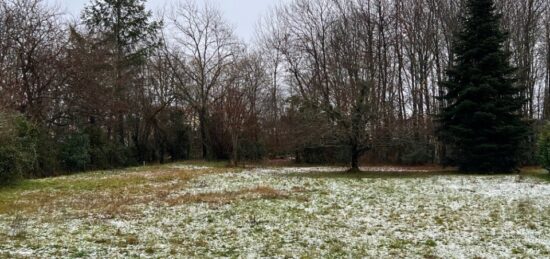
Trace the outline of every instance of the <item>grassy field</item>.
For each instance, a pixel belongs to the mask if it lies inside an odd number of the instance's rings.
[[[400,257],[437,258],[550,257],[550,177],[533,168],[520,175],[459,175],[452,172],[439,172],[382,167],[365,169],[372,172],[356,174],[344,173],[345,168],[329,167],[285,167],[234,169],[225,168],[222,163],[184,163],[82,174],[46,179],[25,181],[15,186],[0,189],[0,257],[13,258],[62,257],[66,258],[187,257],[291,257],[308,258],[331,257],[366,257],[389,258]]]

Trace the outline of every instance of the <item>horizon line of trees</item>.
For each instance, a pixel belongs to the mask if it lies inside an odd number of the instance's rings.
[[[221,12],[209,2],[178,1],[160,17],[145,9],[144,0],[91,0],[82,13],[80,21],[71,22],[44,0],[7,0],[0,3],[0,175],[14,170],[28,177],[50,176],[58,172],[119,167],[144,163],[195,158],[212,159],[229,159],[234,166],[240,161],[293,156],[300,162],[328,162],[349,163],[356,168],[360,162],[416,164],[438,163],[444,160],[445,146],[436,137],[434,117],[445,105],[438,97],[445,95],[445,90],[439,83],[447,78],[446,72],[453,60],[453,43],[465,5],[462,0],[296,0],[274,8],[259,22],[256,41],[248,44],[238,39]],[[511,63],[517,70],[517,84],[522,88],[521,97],[528,100],[520,111],[525,119],[540,122],[550,118],[550,2],[543,0],[497,0],[497,9],[502,15],[500,28],[510,33],[504,47],[511,53]],[[532,134],[522,157],[522,164],[535,164],[535,135]]]

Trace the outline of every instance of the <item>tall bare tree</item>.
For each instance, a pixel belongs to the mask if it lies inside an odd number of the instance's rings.
[[[0,89],[5,105],[22,113],[32,120],[39,122],[51,122],[56,118],[52,117],[52,104],[64,79],[63,66],[64,47],[66,42],[65,32],[60,23],[60,14],[53,8],[47,6],[43,0],[9,0],[0,2],[0,24],[0,76]]]
[[[172,43],[167,51],[170,58],[170,66],[177,81],[178,93],[182,99],[188,102],[198,116],[203,158],[208,158],[211,154],[210,140],[208,134],[210,106],[215,101],[220,98],[220,87],[228,69],[234,61],[234,50],[237,44],[232,30],[223,19],[221,13],[209,1],[200,5],[193,1],[183,1],[172,7],[172,11],[169,16],[170,24],[169,32],[174,36],[168,41]]]

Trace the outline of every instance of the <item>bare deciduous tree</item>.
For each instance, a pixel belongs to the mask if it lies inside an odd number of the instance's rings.
[[[3,94],[4,105],[17,110],[33,120],[51,122],[51,110],[53,101],[64,80],[62,59],[64,55],[65,32],[59,22],[60,13],[49,7],[41,0],[8,0],[0,3],[1,22],[0,29],[0,70],[1,77],[0,84],[0,90]]]
[[[236,43],[232,30],[223,19],[219,10],[208,2],[200,5],[193,1],[185,1],[173,6],[173,12],[169,15],[170,23],[169,32],[174,36],[168,41],[173,42],[167,52],[171,56],[169,64],[177,81],[178,93],[195,111],[198,116],[203,158],[208,158],[210,146],[208,135],[209,120],[209,108],[214,100],[219,99],[219,87],[224,79],[226,70],[233,62],[233,53]]]

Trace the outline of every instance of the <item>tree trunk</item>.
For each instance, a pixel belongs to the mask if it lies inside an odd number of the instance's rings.
[[[360,171],[359,166],[359,162],[360,152],[357,146],[357,144],[352,144],[351,147],[351,169],[348,171],[353,172],[358,172]]]
[[[124,115],[120,114],[118,116],[118,135],[120,144],[124,146],[126,144],[125,137],[125,130]]]
[[[550,119],[550,22],[549,20],[546,26],[546,61],[546,74],[545,83],[546,83],[544,91],[544,98],[543,105],[544,109],[543,114],[543,119],[547,120]]]
[[[202,158],[206,160],[206,159],[210,158],[208,156],[208,144],[206,119],[206,113],[202,110],[199,115],[199,120],[200,134],[202,150]]]
[[[165,146],[163,142],[160,146],[159,157],[160,155],[159,160],[160,164],[164,164],[165,162]]]
[[[230,166],[235,167],[239,166],[238,165],[238,138],[237,134],[233,133],[231,137],[232,141],[232,150],[230,162]]]

